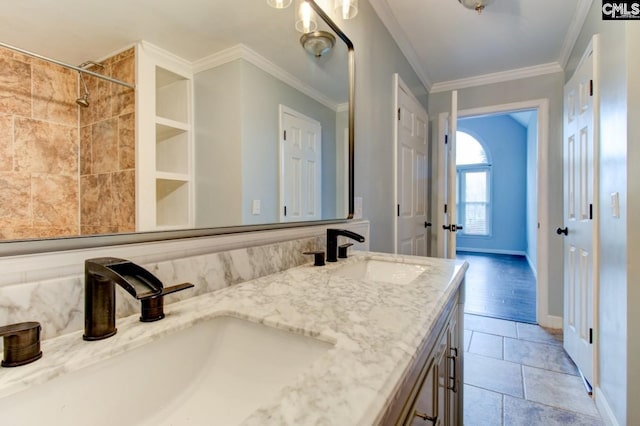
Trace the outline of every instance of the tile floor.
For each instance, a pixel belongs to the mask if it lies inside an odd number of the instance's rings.
[[[464,409],[464,426],[561,425],[603,425],[594,403],[586,392],[576,367],[563,350],[561,331],[547,330],[535,325],[473,315],[465,313]]]

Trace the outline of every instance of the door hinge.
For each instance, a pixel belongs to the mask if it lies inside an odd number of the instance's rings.
[[[446,214],[448,210],[448,208],[447,204],[444,204],[444,213]]]
[[[593,81],[591,78],[589,85],[590,83],[590,90],[589,88],[590,94],[590,96],[593,96],[594,84],[593,86]]]
[[[593,220],[593,204],[590,204],[589,207],[589,219],[592,220]]]
[[[287,216],[287,208],[288,207],[284,206],[284,216]]]
[[[445,145],[448,144],[448,135],[445,135]]]
[[[589,344],[593,344],[593,328],[590,328],[589,331]]]
[[[398,108],[397,113],[398,121],[402,120],[401,119],[401,110],[402,109]]]
[[[287,138],[287,132],[285,129],[284,134],[284,139],[286,142]]]
[[[400,217],[400,204],[397,204],[397,216]]]

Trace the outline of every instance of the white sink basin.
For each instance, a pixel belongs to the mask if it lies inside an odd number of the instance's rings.
[[[68,374],[0,400],[0,411],[4,424],[15,426],[22,425],[200,425],[210,424],[229,425],[237,424],[262,405],[269,402],[278,392],[333,345],[305,336],[231,317],[217,317],[87,368]],[[87,344],[109,344],[105,342]]]
[[[428,269],[423,265],[371,259],[366,259],[353,263],[347,264],[335,270],[334,274],[350,278],[383,282],[394,284],[407,284],[411,282]]]

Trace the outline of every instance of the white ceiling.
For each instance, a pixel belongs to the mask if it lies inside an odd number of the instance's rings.
[[[465,8],[456,0],[369,0],[379,16],[416,70],[423,82],[432,92],[559,71],[564,67],[593,0],[493,0],[481,14]]]

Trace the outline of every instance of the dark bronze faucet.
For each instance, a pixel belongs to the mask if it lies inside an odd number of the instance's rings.
[[[114,335],[117,331],[115,324],[115,284],[119,285],[135,298],[141,301],[142,307],[140,320],[146,322],[159,320],[164,317],[163,308],[163,299],[164,295],[194,286],[188,283],[165,288],[160,280],[147,270],[129,261],[122,259],[107,257],[85,260],[85,331],[82,339],[91,341],[104,339]]]
[[[338,253],[338,243],[337,245],[338,236],[344,236],[352,239],[362,243],[366,239],[361,235],[347,230],[341,229],[336,229],[328,228],[327,231],[327,237],[326,250],[327,248],[326,261],[329,262],[336,262]]]
[[[0,327],[0,335],[4,338],[3,343],[4,347],[3,352],[3,359],[1,363],[2,367],[14,367],[24,365],[40,359],[42,355],[40,348],[40,336],[41,326],[39,322],[24,322]]]

